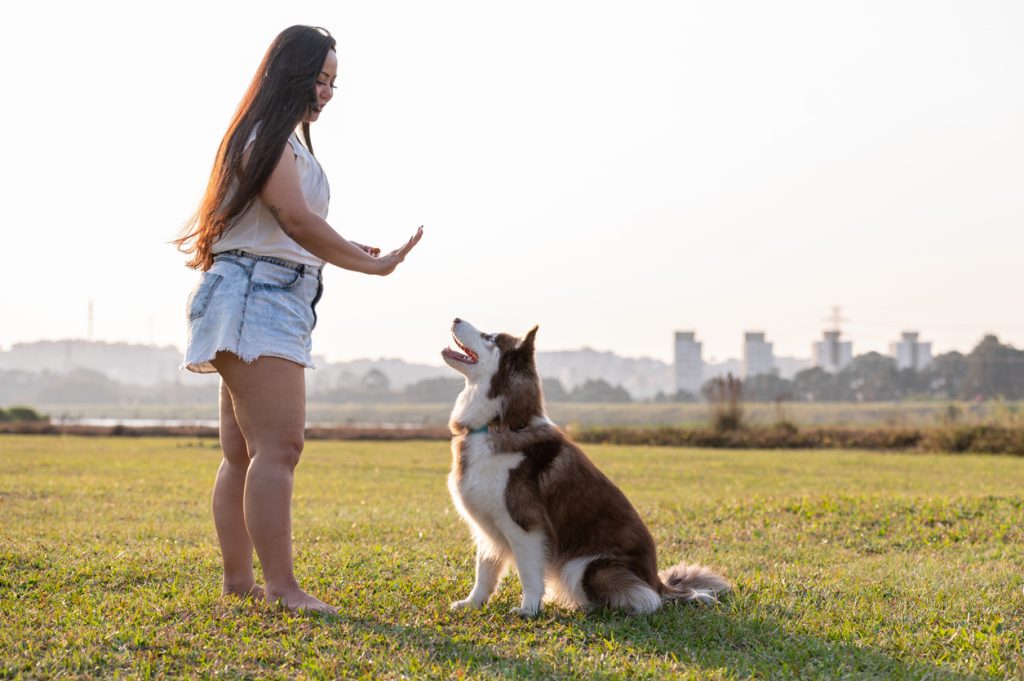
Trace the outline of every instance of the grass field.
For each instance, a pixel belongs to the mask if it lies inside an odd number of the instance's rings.
[[[441,678],[1024,678],[1024,458],[864,453],[844,451],[739,451],[591,446],[587,451],[634,501],[658,541],[662,567],[683,558],[713,564],[736,582],[735,592],[718,607],[673,606],[645,618],[602,611],[585,615],[550,608],[530,622],[509,615],[519,593],[513,577],[484,611],[450,614],[447,603],[465,595],[471,587],[473,554],[468,534],[451,508],[445,485],[449,454],[444,442],[310,442],[297,473],[295,508],[297,568],[302,584],[343,612],[338,618],[295,616],[271,607],[219,598],[219,557],[207,502],[219,455],[210,443],[193,440],[0,436],[0,678],[192,676],[234,678],[436,677]]]

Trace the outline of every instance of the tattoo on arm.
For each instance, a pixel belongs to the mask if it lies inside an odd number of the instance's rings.
[[[273,205],[268,205],[267,208],[284,233],[291,238],[294,238],[293,230],[286,224],[282,216],[279,208]]]

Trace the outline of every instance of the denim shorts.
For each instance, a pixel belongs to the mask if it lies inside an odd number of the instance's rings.
[[[317,322],[315,308],[323,292],[322,267],[305,265],[274,257],[254,255],[238,249],[216,254],[212,267],[204,273],[187,301],[188,341],[182,367],[196,373],[209,373],[217,371],[211,363],[219,351],[231,352],[248,364],[264,355],[287,359],[313,369],[311,333]]]

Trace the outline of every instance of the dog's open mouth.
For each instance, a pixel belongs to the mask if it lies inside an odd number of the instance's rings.
[[[468,364],[475,364],[478,360],[478,355],[458,341],[458,339],[453,333],[453,339],[455,343],[463,352],[459,352],[454,350],[449,347],[442,350],[442,356],[449,359]]]

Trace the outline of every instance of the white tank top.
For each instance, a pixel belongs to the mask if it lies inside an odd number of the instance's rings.
[[[285,234],[257,195],[251,207],[237,219],[234,225],[215,242],[211,250],[214,254],[230,250],[239,249],[257,255],[277,257],[295,262],[319,267],[325,262],[307,251]],[[295,154],[302,193],[310,210],[322,218],[327,218],[330,192],[326,176],[317,160],[301,142],[297,132],[288,137],[288,142]],[[258,127],[253,132],[246,146],[252,143],[258,132]]]

